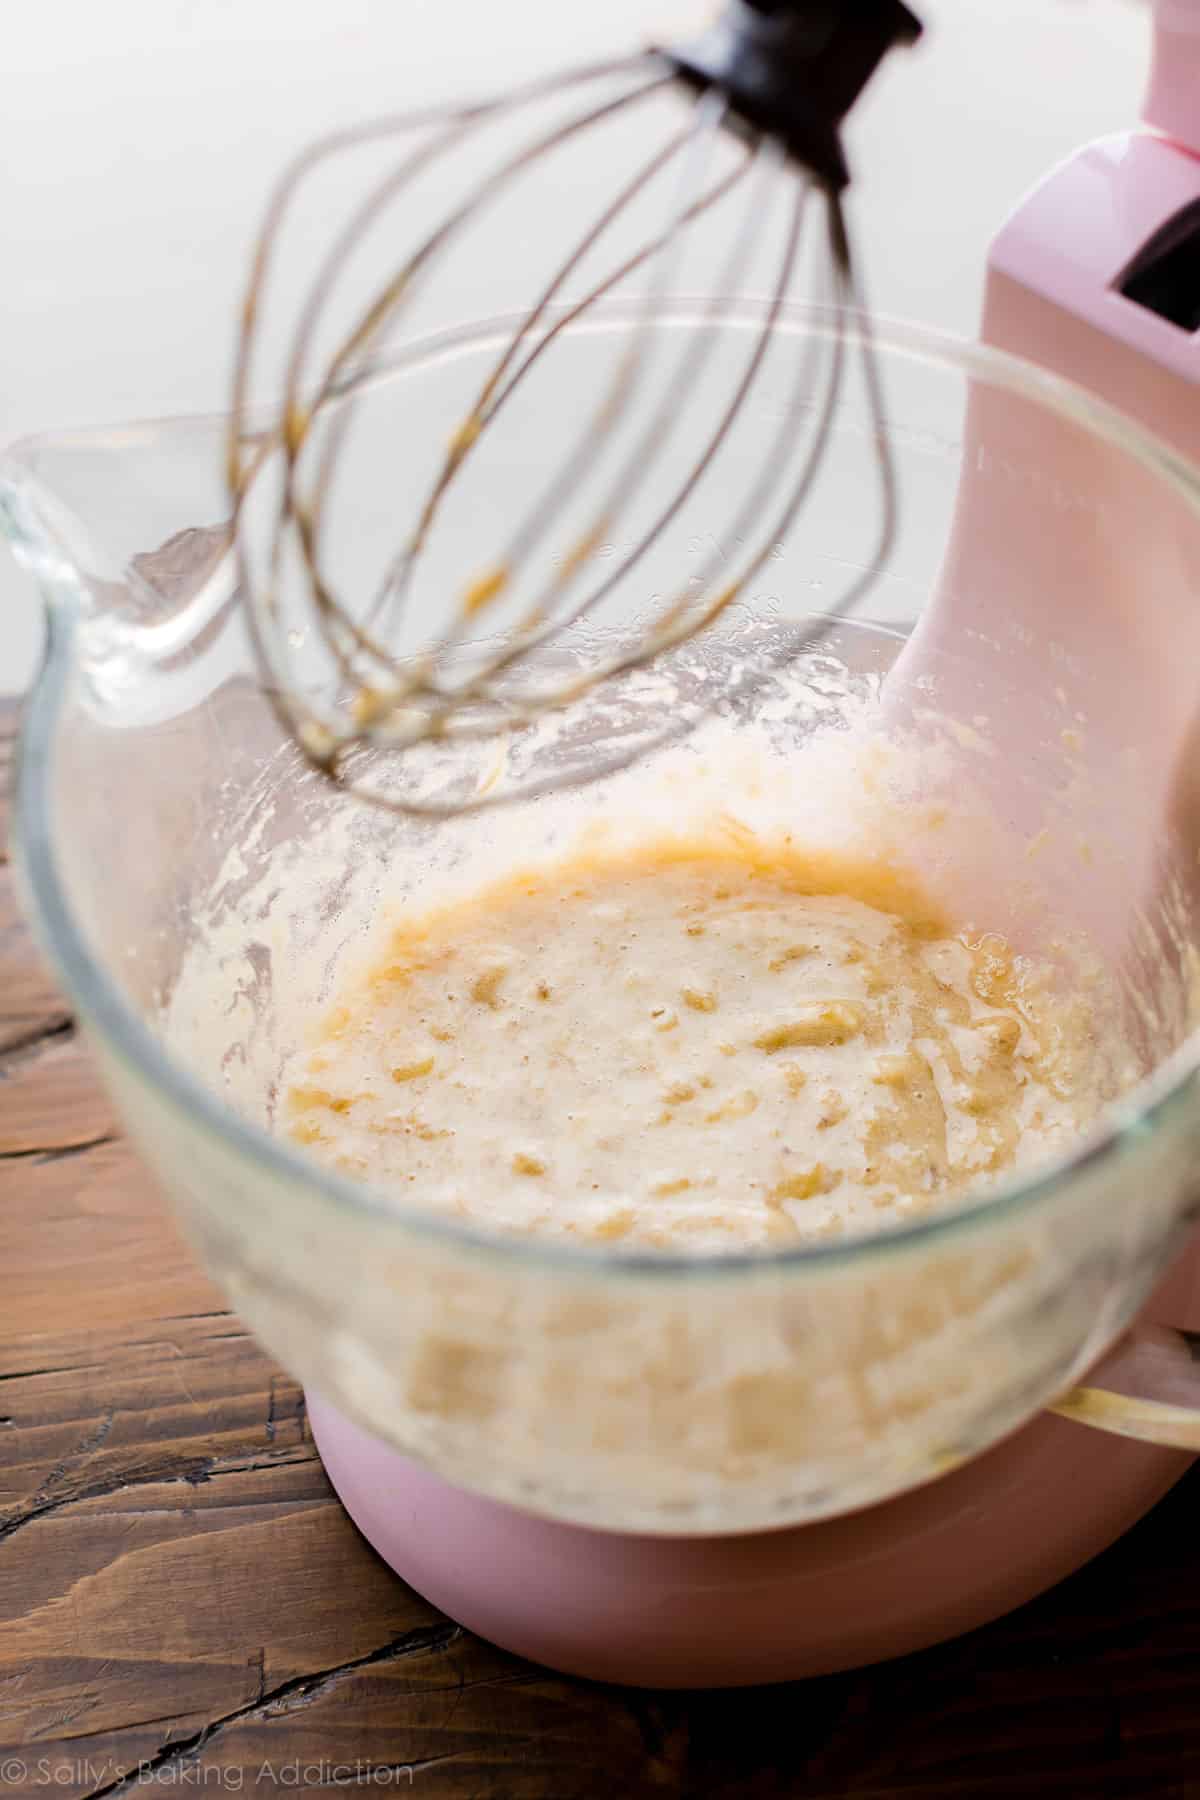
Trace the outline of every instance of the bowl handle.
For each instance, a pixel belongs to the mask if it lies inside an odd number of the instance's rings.
[[[1123,1436],[1200,1454],[1200,1334],[1148,1323],[1136,1326],[1089,1374],[1088,1382],[1069,1391],[1048,1409],[1059,1415]]]

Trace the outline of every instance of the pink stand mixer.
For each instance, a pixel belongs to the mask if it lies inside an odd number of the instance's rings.
[[[1200,459],[1200,4],[1162,0],[1144,126],[1083,150],[1038,187],[999,234],[990,259],[981,351],[903,327],[878,331],[891,375],[954,374],[954,405],[895,435],[905,493],[874,453],[890,429],[868,358],[846,432],[831,430],[845,347],[864,343],[839,196],[846,178],[836,126],[889,43],[912,40],[917,22],[893,0],[830,8],[796,46],[787,0],[734,0],[713,36],[586,116],[588,125],[681,80],[698,94],[676,224],[744,178],[737,168],[705,188],[703,133],[751,145],[772,180],[789,153],[814,173],[832,250],[833,317],[787,303],[804,192],[773,299],[718,308],[670,300],[669,266],[645,305],[606,312],[606,287],[567,305],[561,270],[525,322],[458,328],[409,350],[364,386],[366,419],[399,379],[405,445],[434,443],[433,502],[387,571],[378,608],[347,625],[319,574],[326,466],[305,491],[304,458],[320,408],[354,386],[356,354],[450,228],[432,234],[334,361],[317,406],[290,395],[276,439],[245,425],[243,361],[231,442],[226,421],[185,421],[33,443],[0,464],[0,520],[48,595],[51,649],[26,720],[18,789],[19,866],[42,939],[79,1008],[128,1125],[234,1305],[305,1385],[314,1439],[348,1514],[397,1574],[454,1618],[504,1647],[573,1674],[632,1684],[703,1687],[795,1679],[908,1653],[993,1619],[1065,1577],[1144,1516],[1200,1452],[1200,1248],[1192,1241],[1200,1135],[1194,1047],[1179,1043],[1107,1131],[1062,1168],[938,1223],[898,1230],[862,1256],[813,1249],[689,1266],[538,1251],[381,1206],[367,1188],[319,1170],[228,1096],[255,1047],[283,929],[254,915],[221,1004],[197,1007],[197,1030],[247,1020],[210,1061],[166,1052],[161,1017],[220,866],[231,911],[290,834],[318,854],[332,804],[356,809],[355,859],[452,865],[439,806],[397,805],[407,838],[350,793],[362,743],[445,743],[458,723],[436,655],[405,674],[381,652],[377,621],[408,586],[445,490],[551,339],[562,354],[562,389],[528,423],[478,515],[504,533],[529,489],[520,456],[578,473],[551,438],[576,370],[614,339],[618,390],[652,339],[688,344],[666,411],[684,402],[708,352],[745,371],[721,430],[647,534],[586,531],[546,567],[547,600],[557,603],[584,566],[637,563],[659,609],[638,646],[599,671],[619,677],[759,599],[766,568],[814,596],[812,619],[838,619],[884,563],[883,600],[921,593],[912,636],[884,617],[867,672],[899,717],[917,716],[931,671],[948,667],[940,698],[964,721],[987,714],[996,749],[979,778],[1019,838],[1040,844],[1043,800],[1069,766],[1104,792],[1104,879],[1082,877],[1093,847],[1048,833],[1030,936],[1052,927],[1057,893],[1115,959],[1162,879],[1161,843],[1200,835],[1189,769],[1200,667],[1200,488],[1187,458]],[[705,610],[663,545],[664,520],[705,557],[706,526],[689,510],[716,450],[752,474],[745,535],[762,545]],[[710,1460],[697,1462],[685,1381],[640,1392],[636,1361],[656,1331],[719,1380],[723,1345],[761,1325],[764,1362],[735,1421],[714,1409]],[[279,520],[289,520],[338,676],[353,668],[347,717],[298,703],[283,668],[295,623],[277,604]],[[780,1395],[806,1416],[807,1445],[737,1514],[735,1470],[775,1451],[756,1421],[780,1415]],[[790,370],[806,341],[832,356],[826,400],[794,407],[765,381],[750,423],[732,421],[764,369]],[[805,461],[776,524],[772,463],[820,415],[830,474]],[[882,493],[878,547],[836,538],[837,501],[870,477]],[[504,651],[469,688],[478,712],[509,720],[539,696],[510,697]],[[409,423],[439,382],[461,425],[451,441]],[[461,612],[474,617],[506,592],[501,560],[465,590]],[[395,512],[391,491],[353,514],[353,551]],[[979,856],[961,895],[964,913],[1008,872]],[[627,502],[659,437],[653,426],[615,492]],[[1005,1279],[980,1286],[974,1232]],[[541,604],[507,639],[528,645],[545,623]],[[971,1383],[988,1354],[1001,1372],[982,1399]],[[284,473],[255,510],[273,446]],[[460,109],[435,131],[472,129],[481,109]],[[731,99],[742,126],[727,134],[714,89]],[[829,115],[791,104],[807,79]],[[629,203],[667,158],[665,151],[617,199]],[[264,250],[245,311],[248,334],[258,313]],[[256,587],[267,599],[248,625],[238,597]],[[837,21],[854,10],[871,29],[848,40]],[[1086,679],[1091,730],[1067,690]],[[933,1422],[930,1395],[945,1376],[951,1398]],[[518,161],[477,178],[493,192]],[[282,733],[258,691],[264,668]],[[475,399],[479,365],[502,358]],[[816,522],[792,529],[808,495]]]
[[[771,1681],[823,1673],[916,1650],[994,1619],[1064,1578],[1141,1518],[1190,1465],[1187,1453],[1101,1437],[1045,1415],[938,1482],[863,1511],[792,1529],[700,1538],[613,1534],[540,1518],[455,1488],[398,1455],[310,1392],[309,1418],[326,1467],[349,1513],[380,1554],[427,1598],[486,1637],[554,1667],[595,1678],[643,1684],[702,1686]],[[1193,458],[1200,457],[1200,10],[1188,0],[1161,0],[1143,128],[1092,144],[1052,173],[1024,202],[995,239],[989,266],[982,339],[1078,382]],[[940,601],[927,612],[908,652],[918,670],[932,649],[987,616],[986,583],[956,580],[955,558],[973,571],[997,557],[994,539],[1018,531],[1032,612],[1064,584],[1053,562],[1039,582],[1027,516],[1008,520],[989,488],[977,519],[968,461],[959,528]],[[1158,818],[1138,821],[1139,802],[1162,788],[1192,714],[1200,628],[1193,626],[1182,684],[1168,669],[1181,654],[1178,619],[1153,621],[1142,611],[1134,631],[1165,650],[1154,680],[1162,705],[1158,764],[1140,767],[1121,832],[1134,882],[1144,877]],[[1142,1320],[1200,1328],[1200,1248],[1193,1246],[1145,1309]],[[1128,667],[1125,634],[1113,630],[1114,690]],[[1095,571],[1082,576],[1095,618]],[[1048,687],[1061,676],[1047,664]]]

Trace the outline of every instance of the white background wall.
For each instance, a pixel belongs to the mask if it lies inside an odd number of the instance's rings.
[[[227,385],[235,301],[266,188],[284,160],[314,132],[418,100],[491,89],[507,78],[680,31],[706,17],[710,0],[186,0],[0,0],[0,443],[38,429],[222,407]],[[1123,126],[1134,118],[1146,63],[1147,17],[1131,0],[912,0],[928,26],[920,52],[892,60],[852,120],[856,224],[875,307],[969,333],[975,324],[987,241],[1007,210],[1046,168],[1083,140]],[[0,550],[0,690],[21,688],[32,670],[40,623],[30,588]],[[470,311],[497,311],[520,296],[503,290],[520,272],[497,271]],[[594,171],[597,195],[607,175],[601,162]]]

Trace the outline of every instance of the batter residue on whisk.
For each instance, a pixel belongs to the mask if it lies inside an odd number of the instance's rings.
[[[618,856],[579,858],[501,884],[398,929],[386,958],[353,986],[321,1026],[318,1044],[291,1064],[285,1101],[289,1132],[323,1159],[412,1201],[493,1226],[616,1244],[702,1252],[834,1238],[940,1209],[972,1187],[1061,1150],[1101,1105],[1085,1032],[1073,1028],[1044,971],[1020,964],[1000,937],[962,940],[907,879],[887,867],[748,843],[737,848],[675,841]]]

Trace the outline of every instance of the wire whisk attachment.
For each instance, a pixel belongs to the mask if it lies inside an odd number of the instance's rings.
[[[895,499],[881,397],[844,214],[841,120],[888,47],[920,32],[898,0],[735,0],[697,44],[573,70],[492,99],[367,123],[314,144],[283,176],[254,253],[238,351],[228,472],[243,600],[265,690],[304,756],[334,780],[405,812],[458,814],[615,770],[680,728],[671,717],[526,781],[458,780],[434,796],[378,776],[381,760],[499,742],[678,651],[744,605],[818,489],[827,445],[851,378],[861,392],[879,497],[879,522],[856,574],[831,611],[846,612],[887,557],[895,528]],[[531,263],[563,219],[570,237],[534,283],[532,299],[480,357],[457,355],[458,335],[394,350],[395,337],[446,280],[483,285],[497,261]],[[283,232],[311,184],[358,159],[373,160],[371,179],[331,208],[333,240],[298,281],[288,275]],[[294,299],[278,404],[264,419],[253,406],[275,289]],[[602,134],[611,148],[614,185],[591,215],[575,220],[572,156]],[[436,364],[445,413],[435,424],[409,382]],[[802,332],[785,325],[813,282],[825,311]],[[711,300],[678,302],[684,276],[700,263]],[[510,199],[532,192],[535,230],[515,223]],[[683,530],[690,550],[685,573],[672,541]],[[753,293],[757,304],[737,309],[729,297]]]

